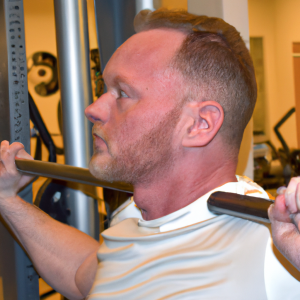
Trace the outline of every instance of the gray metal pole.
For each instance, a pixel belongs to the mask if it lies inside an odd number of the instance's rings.
[[[92,101],[92,96],[89,59],[90,61],[88,35],[87,6],[85,0],[54,0],[56,32],[58,61],[63,118],[63,134],[65,153],[65,162],[67,164],[79,167],[87,167],[89,162],[92,151],[92,137],[91,132],[92,124],[84,117],[84,110]],[[69,196],[71,200],[71,210],[70,223],[77,228],[86,233],[98,239],[97,233],[92,228],[98,228],[100,224],[91,224],[92,221],[96,215],[94,200],[79,191],[71,190]]]

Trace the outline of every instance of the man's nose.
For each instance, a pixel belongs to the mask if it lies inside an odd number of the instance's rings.
[[[94,102],[88,106],[85,110],[85,114],[88,119],[93,123],[98,122],[105,123],[109,120],[110,112],[110,101],[109,96],[106,92]]]

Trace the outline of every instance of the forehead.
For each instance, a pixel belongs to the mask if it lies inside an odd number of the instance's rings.
[[[105,81],[107,77],[124,75],[127,77],[147,78],[156,77],[162,74],[166,69],[175,52],[179,49],[185,37],[185,34],[179,31],[171,29],[155,29],[141,32],[134,35],[118,48],[109,61],[104,72]]]

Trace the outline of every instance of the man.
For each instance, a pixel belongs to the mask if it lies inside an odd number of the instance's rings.
[[[185,12],[159,10],[152,13],[144,11],[137,16],[135,23],[137,33],[119,48],[108,63],[103,75],[108,91],[86,109],[86,116],[93,122],[94,152],[90,165],[91,172],[97,177],[110,181],[119,180],[132,183],[134,187],[134,201],[116,214],[113,226],[102,234],[104,241],[101,247],[92,238],[54,220],[34,207],[18,198],[17,191],[29,179],[17,173],[14,163],[14,156],[30,158],[22,149],[22,145],[15,143],[10,146],[6,141],[1,143],[0,213],[31,258],[39,274],[54,288],[71,299],[81,299],[88,295],[89,299],[282,299],[293,291],[298,300],[300,290],[295,279],[285,280],[290,274],[269,268],[278,263],[274,256],[266,253],[269,233],[264,225],[228,216],[216,216],[208,211],[206,201],[211,192],[218,190],[267,197],[264,191],[249,180],[235,176],[238,153],[244,129],[250,118],[255,104],[256,86],[253,67],[248,51],[235,29],[220,19],[194,16]],[[282,288],[282,281],[291,283],[287,291]]]
[[[278,248],[293,265],[300,271],[300,233],[299,235],[300,227],[300,178],[298,177],[296,178],[292,178],[287,188],[283,187],[278,190],[279,195],[276,200],[274,204],[270,207],[269,212],[269,216],[272,223],[272,233],[273,239],[275,244]]]

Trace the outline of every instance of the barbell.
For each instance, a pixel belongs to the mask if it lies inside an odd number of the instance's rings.
[[[19,171],[27,175],[40,176],[49,178],[75,182],[85,184],[107,188],[116,190],[120,191],[133,193],[133,186],[129,184],[121,182],[109,182],[100,180],[94,177],[89,171],[89,169],[85,168],[76,167],[62,164],[47,162],[35,160],[19,159],[17,158],[15,161],[16,166]]]
[[[83,168],[60,164],[34,160],[16,159],[16,167],[21,172],[28,175],[39,176],[91,185],[120,191],[133,193],[133,186],[127,183],[119,182],[110,182],[99,180],[92,175],[87,168]],[[268,208],[273,202],[273,200],[225,192],[216,192],[211,194],[207,202],[208,209],[214,213],[219,214],[225,214],[254,221],[270,222],[268,216]]]

